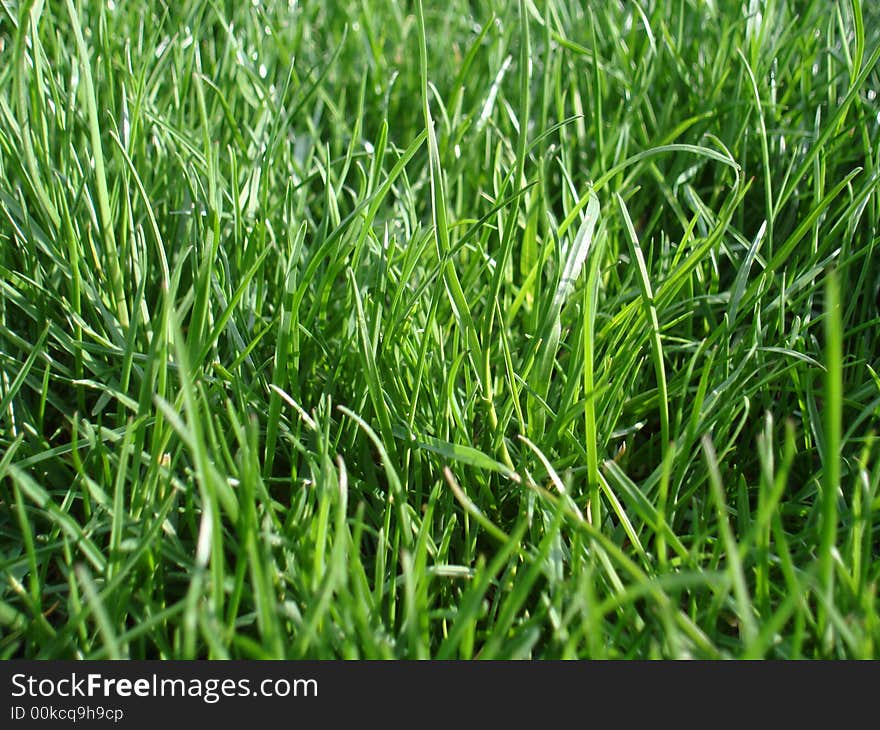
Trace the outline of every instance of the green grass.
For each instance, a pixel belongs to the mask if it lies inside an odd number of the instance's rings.
[[[0,657],[265,658],[876,657],[880,641],[880,443],[880,10],[875,2],[814,0],[448,3],[182,0],[171,3],[21,0],[2,4],[0,84]]]

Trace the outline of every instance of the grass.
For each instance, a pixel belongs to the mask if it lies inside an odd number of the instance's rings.
[[[0,19],[0,328],[0,657],[57,658],[582,658],[867,658],[878,656],[880,553],[880,256],[880,14],[875,3],[782,0],[634,2],[402,3],[395,0],[159,3],[30,0],[3,3]]]

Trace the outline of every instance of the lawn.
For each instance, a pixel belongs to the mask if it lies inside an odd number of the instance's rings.
[[[416,1],[12,0],[0,14],[0,658],[871,658],[880,644],[880,209],[880,6],[872,0]]]

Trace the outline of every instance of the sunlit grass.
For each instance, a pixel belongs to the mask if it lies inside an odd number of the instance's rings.
[[[861,2],[543,2],[413,4],[395,2],[125,3],[7,2],[0,14],[0,324],[0,657],[283,658],[875,657],[878,639],[880,425],[880,13]]]

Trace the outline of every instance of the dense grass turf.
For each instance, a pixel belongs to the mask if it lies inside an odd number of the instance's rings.
[[[877,655],[880,504],[880,262],[880,9],[875,2],[750,0],[443,2],[424,7],[394,0],[256,2],[18,1],[0,15],[0,657],[869,657]]]

